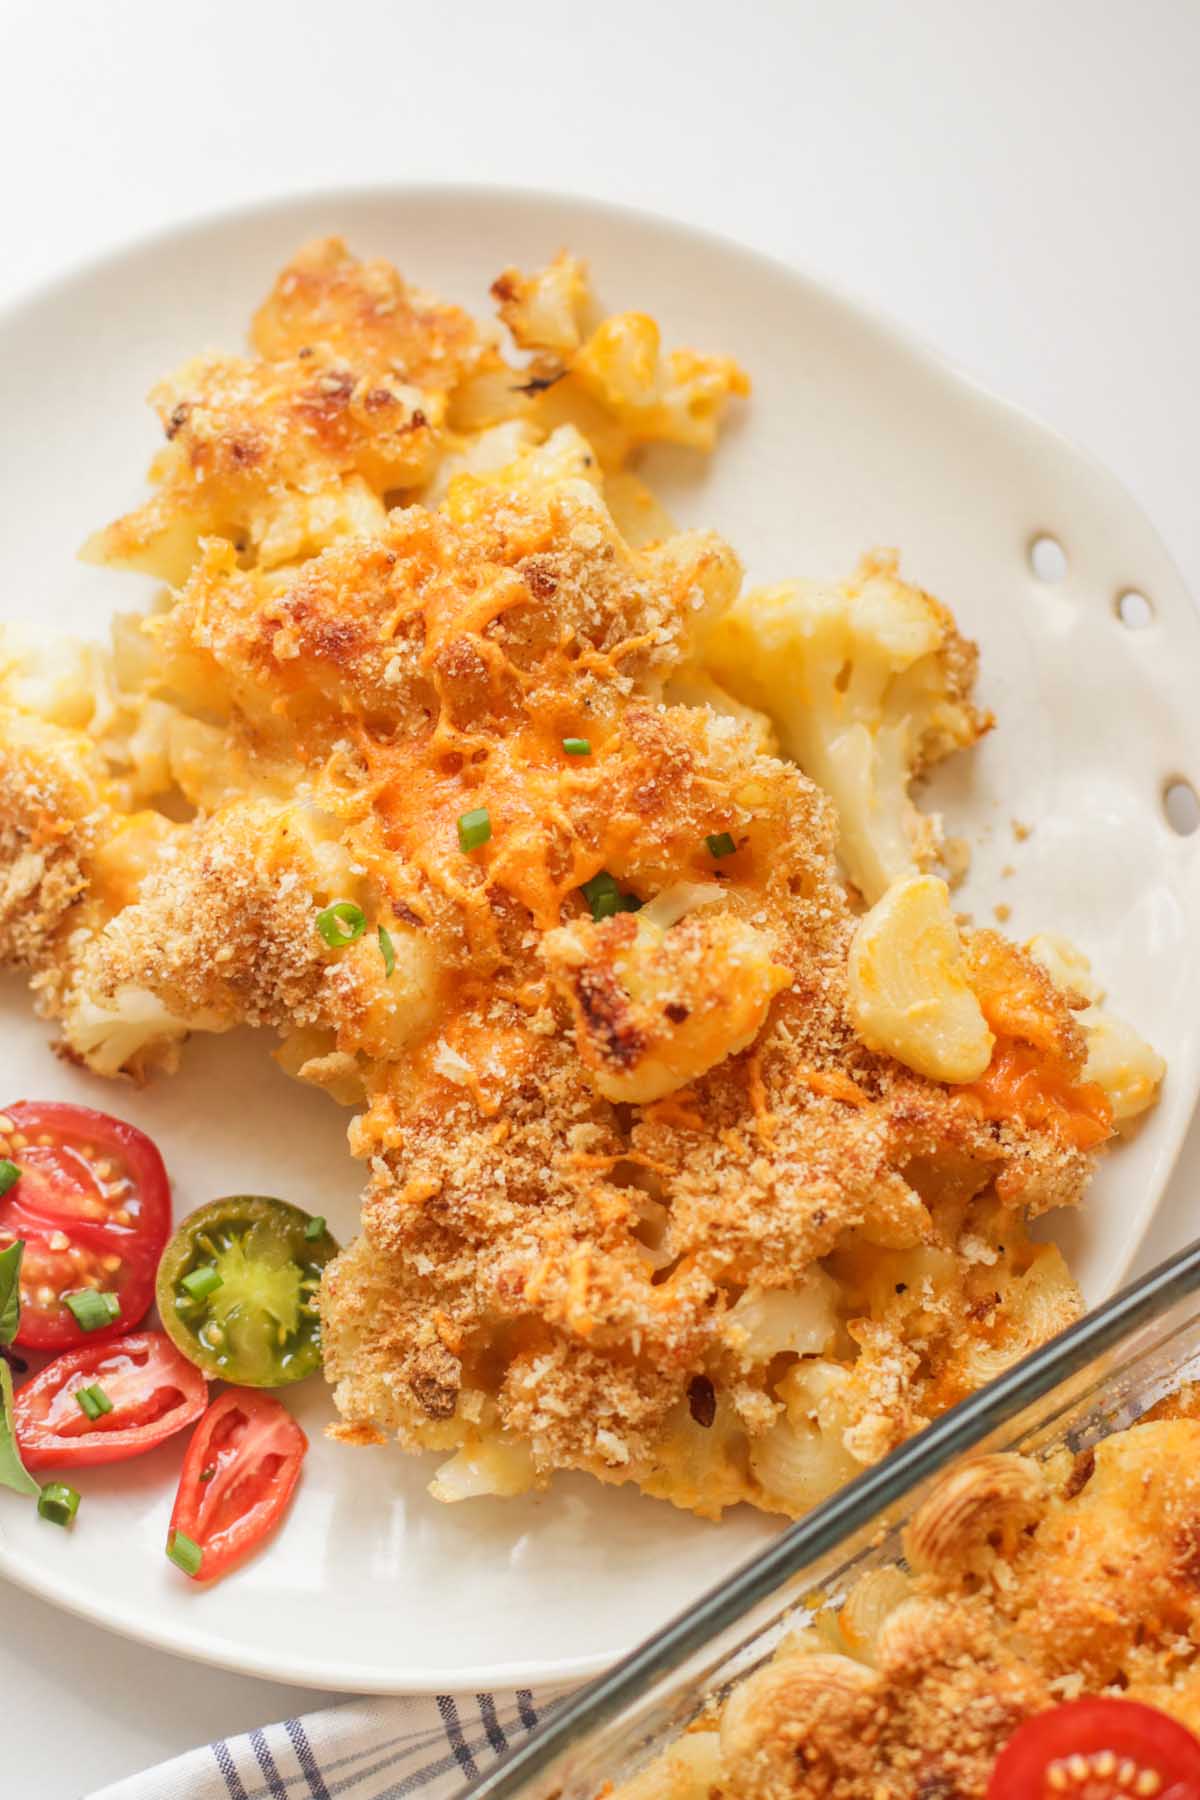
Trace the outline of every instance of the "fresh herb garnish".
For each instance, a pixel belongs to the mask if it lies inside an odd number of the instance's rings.
[[[364,911],[352,901],[338,901],[318,913],[316,922],[317,930],[327,945],[332,948],[340,948],[357,940],[367,927]]]
[[[468,854],[487,843],[493,835],[489,812],[485,806],[468,811],[459,817],[457,828],[460,847],[464,854]]]
[[[0,1346],[8,1346],[14,1341],[19,1326],[20,1308],[20,1271],[25,1242],[17,1240],[0,1255]]]
[[[78,1511],[81,1495],[67,1484],[55,1482],[49,1484],[40,1491],[37,1510],[40,1518],[65,1528],[70,1527]]]
[[[63,1295],[63,1300],[82,1330],[90,1332],[106,1328],[120,1318],[120,1301],[116,1293],[85,1288]]]
[[[0,1483],[23,1495],[40,1496],[40,1486],[24,1467],[12,1422],[14,1398],[11,1368],[6,1357],[0,1355]],[[19,1326],[20,1308],[20,1272],[25,1243],[19,1239],[0,1255],[0,1348],[7,1348],[14,1340]]]
[[[191,1298],[198,1301],[205,1299],[223,1285],[223,1278],[213,1265],[206,1264],[200,1266],[181,1278],[180,1284]]]
[[[621,912],[635,912],[640,910],[642,903],[636,895],[621,892],[614,877],[606,870],[601,870],[598,874],[582,885],[581,891],[590,908],[593,921],[600,922]]]
[[[0,1196],[4,1195],[14,1186],[21,1176],[21,1170],[16,1163],[8,1159],[1,1159],[0,1164]]]
[[[203,1559],[203,1551],[195,1541],[182,1532],[172,1529],[168,1535],[166,1554],[184,1573],[194,1578],[200,1573]]]

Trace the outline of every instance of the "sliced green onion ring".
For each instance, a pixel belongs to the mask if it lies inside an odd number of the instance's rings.
[[[81,1499],[80,1494],[67,1484],[55,1482],[46,1485],[42,1490],[37,1503],[37,1510],[39,1517],[62,1527],[69,1527],[73,1522],[78,1511]]]
[[[486,807],[480,807],[469,811],[460,816],[457,823],[458,836],[461,850],[467,855],[488,842],[493,834],[489,813]]]
[[[614,878],[607,870],[603,870],[582,885],[581,891],[590,908],[593,920],[599,922],[620,912],[635,912],[641,910],[642,902],[635,894],[621,892]]]
[[[322,1215],[314,1215],[309,1221],[305,1228],[304,1234],[306,1241],[315,1242],[324,1236],[326,1229],[326,1218]]]
[[[723,832],[707,836],[706,843],[710,853],[713,857],[718,859],[734,854],[737,847],[734,839],[730,833]]]
[[[83,1331],[95,1331],[113,1324],[120,1317],[120,1302],[116,1293],[84,1289],[63,1295],[63,1299]]]
[[[567,737],[562,740],[562,747],[565,754],[576,757],[590,756],[592,747],[589,739],[579,737]]]
[[[223,1285],[222,1277],[213,1265],[207,1265],[196,1268],[181,1278],[180,1284],[194,1300],[203,1300]]]
[[[196,1577],[200,1572],[203,1560],[203,1551],[197,1543],[181,1531],[171,1530],[167,1538],[166,1554],[184,1573],[191,1577]]]
[[[325,943],[332,948],[340,948],[357,940],[367,927],[364,911],[354,902],[343,900],[332,904],[319,913],[316,922],[317,928]]]
[[[593,920],[598,922],[614,915],[621,909],[621,895],[615,879],[607,870],[602,870],[582,885],[581,891],[590,908]]]
[[[385,979],[390,979],[394,971],[396,960],[393,940],[386,928],[381,925],[378,929],[378,941],[385,969]]]

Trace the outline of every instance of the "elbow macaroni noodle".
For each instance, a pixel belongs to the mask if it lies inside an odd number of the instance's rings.
[[[664,441],[706,454],[748,378],[728,357],[666,347],[647,314],[599,315],[583,264],[565,252],[536,274],[504,270],[492,291],[511,341],[330,238],[298,253],[253,319],[249,353],[198,356],[154,390],[163,433],[148,501],[91,538],[88,555],[168,584],[147,614],[117,617],[110,650],[5,628],[0,646],[0,959],[24,970],[67,1055],[108,1076],[171,1071],[189,1035],[248,1023],[274,1032],[286,1071],[356,1109],[350,1144],[369,1171],[361,1237],[328,1270],[319,1303],[343,1439],[440,1450],[439,1500],[516,1493],[574,1467],[713,1515],[741,1500],[794,1516],[1075,1315],[1080,1297],[1058,1252],[1028,1238],[1028,1219],[1081,1197],[1096,1149],[1154,1101],[1162,1060],[1105,1008],[1084,959],[1058,939],[1018,946],[957,927],[936,864],[941,826],[912,800],[914,777],[990,727],[971,697],[977,655],[942,604],[901,578],[895,552],[868,554],[850,580],[743,590],[737,554],[714,532],[678,531],[630,463],[640,446]],[[352,945],[325,945],[315,916],[337,900],[360,907],[369,927]],[[465,849],[458,821],[483,810],[488,831]]]

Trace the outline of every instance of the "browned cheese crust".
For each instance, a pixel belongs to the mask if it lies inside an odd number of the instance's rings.
[[[95,540],[96,554],[169,575],[173,600],[124,632],[124,682],[146,700],[161,775],[140,780],[130,739],[0,715],[0,940],[6,960],[31,970],[42,1010],[62,1021],[66,1051],[111,1074],[169,1064],[188,1031],[252,1023],[279,1031],[285,1067],[362,1106],[351,1144],[370,1169],[361,1236],[330,1268],[321,1297],[329,1374],[350,1442],[394,1432],[409,1448],[503,1446],[513,1485],[577,1467],[714,1514],[737,1498],[795,1513],[816,1490],[779,1470],[797,1440],[822,1437],[831,1481],[874,1457],[1075,1314],[1079,1297],[1055,1251],[1028,1243],[1024,1219],[1079,1198],[1091,1164],[1052,1109],[997,1112],[986,1096],[924,1080],[857,1041],[846,1014],[846,957],[855,919],[836,861],[832,806],[798,769],[765,752],[761,721],[661,697],[740,582],[736,557],[714,533],[680,533],[635,549],[612,523],[591,453],[516,485],[460,471],[438,497],[422,487],[502,381],[513,420],[547,433],[568,407],[607,409],[609,469],[638,437],[704,435],[719,398],[745,384],[732,364],[668,358],[655,405],[618,393],[604,363],[610,339],[521,318],[549,376],[523,384],[471,321],[328,242],[300,255],[255,320],[252,358],[201,358],[155,392],[167,436],[151,501]],[[1004,1026],[1068,1089],[1081,1078],[1084,1041],[1061,994],[1011,945],[1006,965],[1037,1003]],[[772,1293],[832,1292],[826,1327],[751,1326]],[[345,948],[325,944],[316,919],[336,899],[361,907],[367,930]],[[581,889],[603,871],[638,911],[593,923]],[[485,806],[492,836],[468,855],[458,845],[458,818]],[[822,1395],[786,1388],[797,1358],[821,1355]],[[967,691],[975,653],[956,636],[949,650]],[[528,306],[509,280],[505,306]]]
[[[1151,1418],[1076,1456],[1061,1451],[1042,1464],[1014,1455],[983,1455],[959,1465],[935,1487],[905,1532],[906,1570],[881,1569],[861,1579],[837,1609],[820,1613],[814,1628],[790,1639],[713,1714],[700,1720],[700,1745],[681,1740],[694,1754],[668,1753],[617,1795],[630,1800],[703,1800],[715,1793],[747,1800],[983,1800],[998,1752],[1024,1720],[1066,1699],[1105,1694],[1145,1701],[1200,1729],[1200,1557],[1200,1429],[1187,1396],[1174,1417]]]

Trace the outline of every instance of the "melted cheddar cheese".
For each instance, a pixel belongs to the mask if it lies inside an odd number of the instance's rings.
[[[909,775],[987,728],[969,700],[976,658],[945,608],[900,580],[894,554],[867,557],[853,583],[805,602],[824,632],[804,666],[813,712],[779,735],[812,758],[820,719],[855,721],[842,813],[797,764],[776,754],[769,656],[737,699],[724,686],[730,617],[751,633],[737,555],[714,531],[677,531],[626,462],[653,439],[704,451],[747,379],[728,358],[665,347],[645,314],[597,317],[581,265],[565,256],[533,276],[506,270],[494,290],[523,362],[488,328],[329,239],[300,251],[255,317],[248,354],[206,355],[183,366],[152,397],[165,433],[148,502],[94,537],[89,553],[169,582],[149,612],[116,621],[113,652],[6,644],[0,659],[0,956],[25,970],[68,1055],[107,1075],[171,1068],[190,1032],[266,1027],[286,1070],[356,1109],[349,1140],[369,1171],[360,1238],[328,1269],[320,1296],[326,1356],[346,1439],[445,1451],[439,1498],[514,1491],[571,1467],[713,1514],[740,1500],[793,1515],[1077,1312],[1080,1297],[1058,1253],[1030,1243],[1027,1220],[1082,1195],[1105,1120],[1069,995],[1014,945],[947,926],[955,1015],[972,1040],[920,1061],[891,1015],[870,1025],[852,1002],[851,949],[872,870],[929,860],[937,834],[901,808]],[[867,856],[852,889],[837,859],[847,806],[873,769],[899,810],[877,823],[895,854]],[[362,913],[356,941],[329,945],[318,920],[336,902]],[[917,967],[904,909],[895,906],[888,967]],[[929,972],[904,993],[903,1022],[940,1001]],[[790,647],[804,621],[789,588],[770,614]],[[459,822],[482,811],[488,829],[465,850]]]

